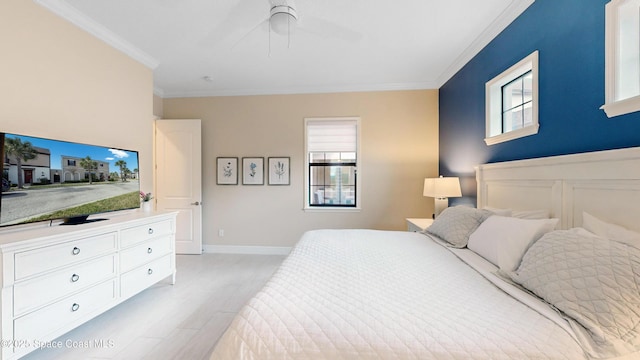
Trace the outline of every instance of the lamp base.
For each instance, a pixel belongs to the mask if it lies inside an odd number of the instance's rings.
[[[434,218],[438,217],[442,211],[448,207],[448,198],[434,198]]]

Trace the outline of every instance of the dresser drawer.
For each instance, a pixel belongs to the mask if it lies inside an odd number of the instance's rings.
[[[108,255],[93,260],[75,265],[56,272],[25,281],[14,284],[14,316],[19,316],[24,313],[46,304],[50,302],[81,290],[105,280],[116,276],[116,255]]]
[[[33,275],[52,270],[62,266],[66,266],[87,260],[96,256],[116,251],[117,243],[117,233],[113,232],[60,244],[22,252],[16,253],[14,259],[15,280],[23,279]]]
[[[64,299],[38,310],[18,318],[14,319],[14,339],[21,339],[40,340],[45,339],[50,340],[52,335],[56,337],[56,331],[66,328],[72,323],[80,320],[96,311],[107,306],[115,301],[116,297],[116,280],[111,280],[95,286],[84,291]]]
[[[121,272],[125,272],[158,258],[171,252],[173,237],[169,236],[165,236],[148,241],[137,245],[131,248],[124,250],[120,253],[120,266]]]
[[[172,265],[173,259],[173,254],[168,254],[145,265],[132,270],[122,275],[120,284],[121,286],[121,298],[125,299],[143,290],[161,280],[173,274],[173,269]]]
[[[121,233],[121,247],[124,248],[149,240],[156,237],[163,236],[171,234],[173,230],[172,226],[172,222],[167,220],[168,221],[162,221],[140,226],[124,229]]]

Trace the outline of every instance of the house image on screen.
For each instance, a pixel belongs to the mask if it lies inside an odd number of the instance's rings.
[[[89,171],[82,167],[81,164],[83,158],[62,155],[61,157],[62,175],[61,182],[79,181],[90,178]],[[98,181],[107,181],[109,178],[109,163],[107,162],[96,160],[92,160],[97,163],[97,168],[92,172]]]
[[[21,169],[23,176],[23,183],[26,185],[31,185],[35,183],[51,183],[51,171],[50,167],[51,162],[50,158],[51,158],[50,150],[48,149],[37,147],[32,147],[37,151],[37,155],[34,159],[26,160],[22,160]],[[8,174],[8,179],[11,184],[18,184],[18,171],[17,160],[14,155],[5,155],[4,164],[4,169]]]

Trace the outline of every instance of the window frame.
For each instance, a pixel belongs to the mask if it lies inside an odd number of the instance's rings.
[[[361,184],[362,174],[361,129],[361,121],[360,117],[311,117],[304,119],[304,191],[303,210],[309,212],[358,212],[361,210],[362,188]],[[318,206],[312,206],[310,203],[310,166],[308,146],[308,123],[321,121],[325,122],[332,121],[340,122],[349,121],[356,121],[356,159],[355,164],[356,178],[355,191],[356,197],[355,206],[343,206],[345,205],[333,206],[326,205]]]
[[[539,73],[538,68],[538,52],[537,50],[532,53],[485,84],[486,110],[485,116],[486,120],[486,136],[484,140],[487,145],[492,145],[531,135],[537,134],[539,129],[538,110],[539,105],[538,86]],[[532,124],[509,132],[503,132],[503,87],[528,73],[530,71],[532,75],[532,95],[531,105],[532,111]]]
[[[634,0],[611,0],[605,7],[605,104],[600,107],[606,114],[608,118],[635,112],[640,111],[640,92],[634,96],[619,100],[617,100],[617,78],[616,74],[621,70],[618,68],[619,56],[619,50],[621,27],[618,15],[621,7],[628,1]],[[639,37],[634,39],[635,43],[640,43],[640,34],[631,31],[632,34],[636,34]],[[640,68],[640,57],[634,64],[636,68]],[[636,13],[638,23],[637,26],[640,27],[640,14]]]

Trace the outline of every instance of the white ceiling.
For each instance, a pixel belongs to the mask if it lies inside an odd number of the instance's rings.
[[[361,0],[38,0],[34,0],[154,69],[154,92],[163,97],[179,97],[418,89],[437,89],[534,1],[532,0]],[[298,22],[287,47],[288,38],[268,31],[267,21],[272,1],[286,1],[294,6],[298,14]]]

